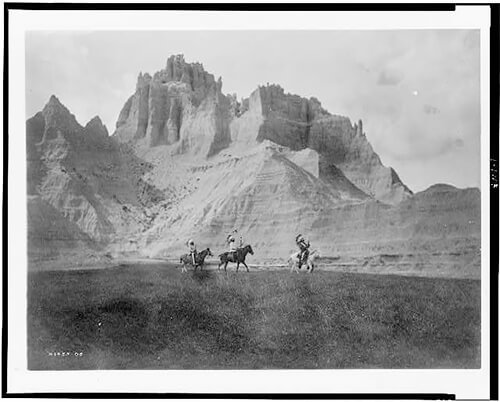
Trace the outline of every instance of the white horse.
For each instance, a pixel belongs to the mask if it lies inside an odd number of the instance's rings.
[[[294,272],[299,273],[300,253],[301,252],[296,252],[292,254],[291,254],[289,258],[288,262],[290,269],[291,272]],[[305,266],[307,271],[310,273],[312,273],[315,267],[315,262],[314,264],[315,259],[319,257],[319,256],[316,249],[309,254],[307,261],[302,265]]]

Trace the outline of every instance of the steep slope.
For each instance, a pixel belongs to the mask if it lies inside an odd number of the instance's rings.
[[[51,205],[40,197],[41,196],[28,196],[28,269],[54,269],[61,265],[61,262],[73,261],[84,262],[86,267],[98,262],[103,267],[104,254],[102,247],[94,241],[75,224],[66,218]]]
[[[186,176],[189,169],[196,177],[196,181],[191,190],[165,213],[157,218],[157,223],[145,236],[153,241],[142,246],[153,255],[167,255],[183,248],[186,238],[195,238],[202,243],[210,241],[210,247],[223,248],[226,235],[235,228],[246,235],[244,239],[260,249],[260,258],[273,253],[289,253],[289,238],[293,237],[293,233],[311,230],[313,222],[320,219],[331,207],[361,201],[367,197],[357,189],[351,193],[347,188],[336,189],[293,162],[288,157],[292,151],[277,146],[269,141],[265,141],[244,155],[221,155],[205,165],[186,168]]]
[[[325,162],[340,169],[352,183],[368,194],[381,201],[391,204],[396,204],[409,197],[413,193],[402,182],[394,170],[383,165],[379,157],[374,151],[367,139],[362,127],[361,121],[353,126],[348,118],[340,116],[321,116],[312,122],[309,138],[309,146],[313,149],[320,151],[325,158]]]
[[[39,201],[30,203],[31,216],[44,215],[43,211],[51,210],[50,214],[59,216],[56,221],[67,220],[67,225],[59,225],[62,232],[57,240],[58,248],[64,238],[70,243],[84,235],[85,239],[101,246],[110,242],[119,240],[129,233],[142,229],[147,224],[146,207],[156,205],[162,198],[162,194],[141,178],[150,166],[139,160],[131,151],[111,140],[99,118],[94,118],[84,127],[80,126],[73,115],[59,101],[56,97],[52,96],[42,111],[27,121],[27,169],[28,195],[36,195]],[[40,220],[32,219],[30,231],[32,238],[38,232],[42,239],[45,235],[45,226]],[[133,219],[128,219],[129,211],[133,211]]]
[[[163,257],[175,256],[184,249],[186,239],[194,238],[200,248],[208,246],[217,251],[225,248],[224,239],[236,227],[243,236],[245,241],[253,245],[256,255],[251,258],[254,262],[272,259],[283,261],[295,248],[294,238],[297,233],[304,233],[324,258],[331,258],[342,267],[359,266],[388,266],[392,263],[411,271],[417,266],[432,270],[433,264],[456,271],[460,267],[477,275],[479,271],[479,215],[480,195],[477,189],[437,191],[422,192],[393,207],[369,197],[350,182],[339,169],[328,172],[327,179],[319,177],[319,169],[314,169],[320,156],[313,150],[293,151],[266,140],[244,152],[234,144],[204,164],[190,163],[174,154],[167,164],[164,157],[161,167],[152,171],[149,180],[160,188],[170,188],[169,206],[158,214],[150,230],[137,239],[138,248],[148,256]],[[154,153],[146,154],[145,158],[153,162],[161,149],[156,149]]]
[[[248,109],[231,123],[231,133],[233,141],[239,141],[243,138],[246,144],[253,139],[261,141],[266,139],[295,150],[313,149],[323,156],[322,165],[327,167],[322,170],[322,176],[338,169],[357,187],[365,193],[377,199],[390,204],[396,204],[409,197],[413,193],[402,182],[394,170],[383,165],[378,155],[374,152],[363,131],[362,122],[352,125],[347,117],[332,115],[321,107],[320,103],[316,98],[307,99],[296,95],[286,94],[280,86],[274,85],[260,86],[248,99]]]

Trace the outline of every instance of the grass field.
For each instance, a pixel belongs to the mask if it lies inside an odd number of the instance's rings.
[[[287,271],[233,272],[224,273],[210,271],[182,274],[175,265],[129,265],[103,270],[29,273],[28,279],[28,369],[182,369],[330,368],[480,368],[480,282],[474,280],[436,279],[317,271],[313,274],[291,274]]]

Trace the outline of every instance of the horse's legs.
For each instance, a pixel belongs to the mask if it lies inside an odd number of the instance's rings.
[[[187,272],[186,265],[184,262],[181,268],[181,273]]]
[[[224,271],[227,272],[227,269],[228,261],[226,261],[224,267]]]
[[[236,272],[238,272],[239,267],[240,263],[239,260],[237,263]]]
[[[244,262],[246,261],[242,261],[242,265],[243,263],[246,268],[247,272],[249,272],[249,269],[246,263]]]

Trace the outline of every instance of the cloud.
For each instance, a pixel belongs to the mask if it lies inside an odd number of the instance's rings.
[[[428,104],[424,104],[423,109],[424,113],[429,114],[435,114],[439,113],[439,109],[436,107]]]
[[[400,71],[395,70],[391,70],[387,69],[389,70],[384,70],[379,73],[378,77],[377,84],[383,86],[394,86],[399,84],[402,80],[404,76],[402,72]]]
[[[462,148],[464,145],[464,141],[460,138],[448,137],[441,141],[434,152],[434,157],[437,156],[441,156],[454,151],[454,150],[458,148]]]
[[[406,132],[401,138],[393,138],[393,144],[389,147],[383,147],[384,154],[388,155],[390,159],[407,163],[412,162],[420,163],[427,162],[431,160],[435,160],[445,155],[456,151],[465,147],[465,141],[461,138],[451,134],[447,135],[442,133],[431,131],[430,133],[423,131],[422,127],[411,126],[404,124],[402,126]]]

